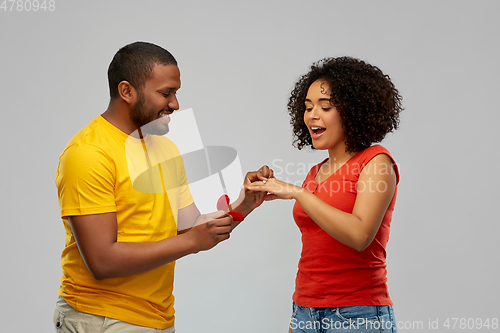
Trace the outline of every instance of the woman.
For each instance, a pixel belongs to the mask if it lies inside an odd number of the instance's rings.
[[[397,332],[393,309],[386,282],[386,249],[399,178],[397,166],[387,149],[374,143],[380,142],[386,134],[398,128],[401,105],[401,97],[388,76],[376,67],[359,60],[348,57],[323,59],[313,64],[309,72],[300,78],[291,94],[288,107],[295,138],[294,143],[298,149],[308,146],[321,150],[327,150],[329,157],[311,169],[301,187],[285,183],[272,177],[246,186],[248,190],[269,192],[265,200],[284,199],[295,199],[293,216],[302,234],[303,247],[298,267],[295,291],[293,295],[293,311],[289,332]]]

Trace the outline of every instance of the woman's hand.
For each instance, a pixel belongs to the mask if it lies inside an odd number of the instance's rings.
[[[256,208],[260,206],[264,202],[267,192],[250,190],[245,187],[257,181],[266,181],[274,176],[273,170],[266,165],[264,165],[257,171],[248,172],[245,177],[244,183],[241,189],[239,197],[236,201],[229,205],[229,210],[234,211],[241,212],[245,217]]]
[[[280,181],[275,178],[269,178],[271,179],[253,182],[249,185],[245,185],[245,188],[252,191],[261,191],[268,194],[264,196],[263,200],[268,201],[278,199],[296,199],[296,196],[304,191],[303,187],[299,187],[282,181]]]

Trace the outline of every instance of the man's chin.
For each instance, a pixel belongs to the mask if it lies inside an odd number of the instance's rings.
[[[141,131],[148,134],[153,135],[161,136],[165,135],[169,132],[169,128],[168,124],[162,124],[157,120],[155,120],[141,127]]]

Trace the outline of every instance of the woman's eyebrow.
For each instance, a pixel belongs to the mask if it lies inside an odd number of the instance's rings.
[[[330,99],[328,98],[321,98],[317,101],[328,101],[329,103]],[[305,101],[306,102],[312,102],[310,99],[306,98]]]

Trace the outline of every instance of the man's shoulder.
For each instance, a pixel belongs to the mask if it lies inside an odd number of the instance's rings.
[[[94,131],[95,131],[99,124],[97,117],[96,117],[89,123],[79,130],[69,141],[66,147],[67,148],[75,144],[80,143],[88,139],[88,135]]]
[[[117,142],[116,134],[104,123],[105,121],[101,116],[97,116],[89,123],[74,135],[70,140],[63,151],[61,157],[71,151],[76,152],[74,151],[85,152],[98,151],[105,152],[115,150]]]
[[[63,183],[73,182],[77,179],[93,179],[97,175],[104,176],[110,179],[114,177],[114,173],[116,169],[116,157],[112,150],[117,148],[109,146],[103,138],[104,133],[99,123],[99,119],[95,118],[78,132],[73,137],[68,143],[63,151],[60,155],[56,175],[56,182],[59,186]]]

